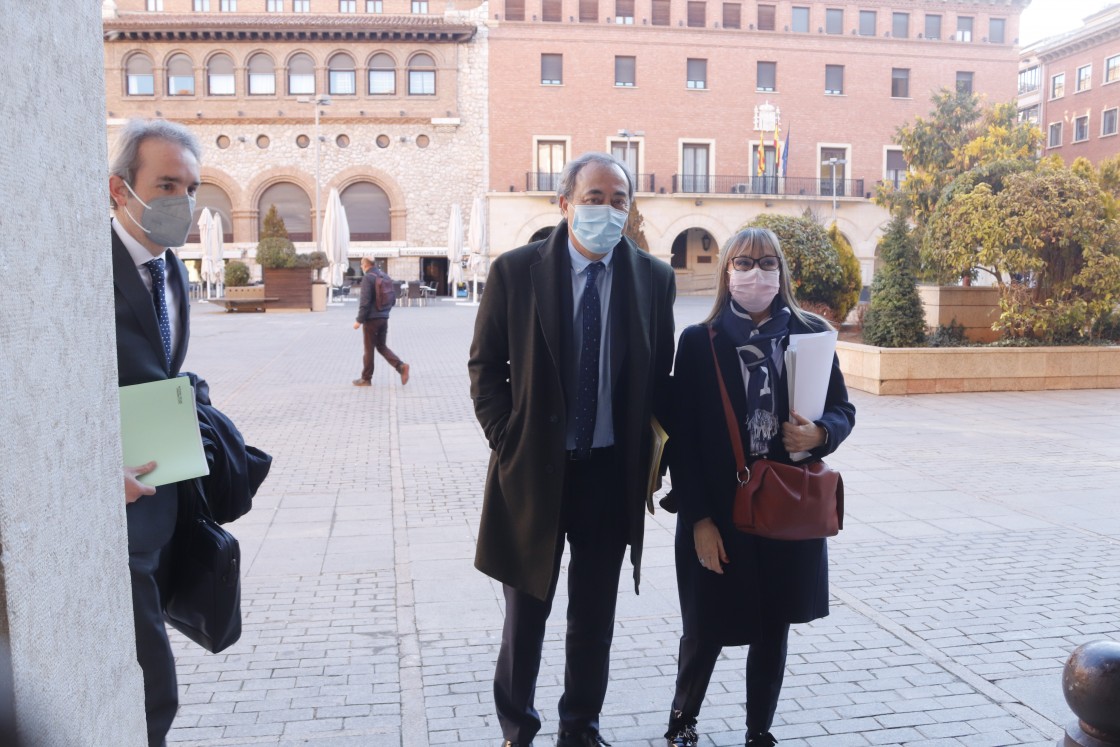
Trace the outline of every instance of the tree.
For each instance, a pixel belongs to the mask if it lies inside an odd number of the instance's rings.
[[[261,237],[256,250],[256,262],[266,269],[279,269],[297,267],[299,260],[294,245],[290,239],[283,220],[279,215],[276,205],[272,204],[266,214],[261,231]]]
[[[915,271],[918,261],[910,229],[905,218],[896,214],[892,219],[878,245],[878,252],[883,265],[873,280],[870,305],[864,322],[863,337],[868,344],[884,347],[912,347],[921,345],[925,338],[924,309],[915,284]]]
[[[840,322],[845,319],[850,311],[858,304],[862,283],[862,274],[860,264],[849,242],[839,230],[834,222],[828,231],[829,239],[837,251],[842,271],[842,288],[847,290],[840,293],[838,300],[837,318]]]
[[[264,219],[260,237],[261,239],[276,238],[290,239],[284,222],[275,204],[271,204]]]

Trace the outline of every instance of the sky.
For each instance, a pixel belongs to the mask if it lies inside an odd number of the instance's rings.
[[[1120,0],[1033,0],[1021,16],[1020,27],[1020,46],[1024,47],[1044,38],[1069,31],[1080,26],[1084,17],[1110,5],[1113,1],[1120,2]]]

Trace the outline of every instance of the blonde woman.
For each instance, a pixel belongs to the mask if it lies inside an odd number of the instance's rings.
[[[746,670],[746,745],[770,747],[777,741],[770,732],[782,684],[789,626],[824,617],[828,612],[827,551],[825,540],[778,541],[741,533],[732,525],[732,507],[737,481],[731,438],[739,438],[749,462],[761,457],[789,463],[790,453],[809,451],[816,461],[835,450],[854,426],[855,408],[849,403],[843,377],[834,356],[823,416],[812,422],[789,410],[783,356],[791,335],[828,330],[827,321],[800,308],[792,294],[787,263],[774,232],[750,227],[733,236],[721,254],[716,301],[706,321],[683,331],[676,355],[672,471],[673,495],[679,512],[675,548],[677,577],[684,629],[680,642],[677,680],[666,737],[669,747],[695,747],[698,740],[697,719],[714,666],[723,646],[749,645]],[[716,373],[717,360],[739,427],[739,433],[729,434]]]

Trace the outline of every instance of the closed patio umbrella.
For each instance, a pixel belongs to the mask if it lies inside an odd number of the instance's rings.
[[[201,255],[201,263],[200,276],[207,289],[207,298],[211,298],[211,284],[213,276],[213,262],[210,252],[211,236],[213,232],[213,216],[208,208],[203,208],[198,220]]]
[[[344,274],[348,259],[350,236],[348,220],[337,189],[333,187],[329,194],[324,219],[322,239],[322,249],[326,253],[329,264],[329,282],[334,287],[341,287],[344,281]]]
[[[222,216],[215,210],[212,216],[212,225],[209,243],[204,246],[204,256],[209,255],[210,259],[211,281],[212,285],[218,289],[216,294],[219,298],[224,295],[224,267],[223,248],[224,232]]]
[[[461,209],[459,203],[454,203],[451,207],[448,229],[448,245],[447,249],[449,266],[448,270],[449,294],[455,298],[458,283],[462,282],[463,276],[461,265],[463,250],[463,230]]]
[[[488,270],[489,246],[488,247],[485,207],[485,202],[483,196],[476,196],[473,201],[468,236],[468,243],[471,253],[471,264],[473,272],[473,283],[472,300],[477,301],[477,283],[480,270],[484,277]]]

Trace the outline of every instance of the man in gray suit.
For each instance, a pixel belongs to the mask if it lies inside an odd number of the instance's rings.
[[[121,131],[110,170],[109,189],[114,214],[111,230],[119,385],[124,386],[177,377],[187,351],[189,335],[189,297],[186,267],[169,248],[184,245],[192,223],[195,194],[200,183],[199,166],[201,150],[194,136],[182,125],[159,120],[130,120]],[[149,747],[163,746],[178,706],[175,664],[163,619],[162,600],[170,570],[169,548],[177,516],[178,484],[169,484],[152,489],[136,479],[156,468],[155,462],[125,468],[124,484],[138,661],[143,671]]]

